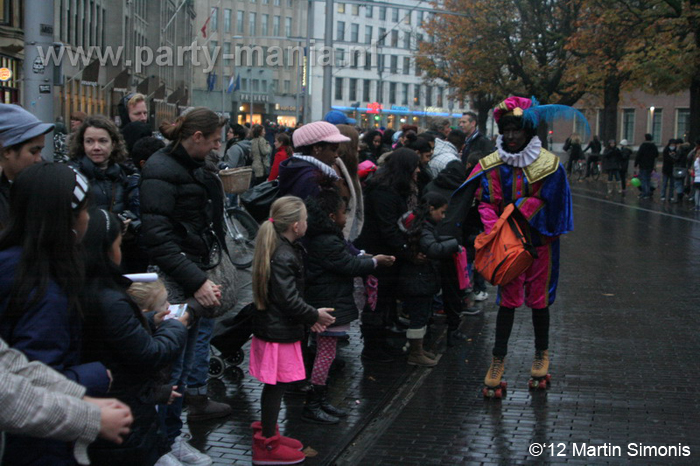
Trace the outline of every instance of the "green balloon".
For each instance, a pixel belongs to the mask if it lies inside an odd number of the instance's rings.
[[[641,182],[638,177],[633,177],[630,182],[634,187],[639,187],[641,186]]]

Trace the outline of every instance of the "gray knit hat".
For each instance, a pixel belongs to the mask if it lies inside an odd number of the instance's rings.
[[[28,111],[17,105],[9,104],[0,104],[0,142],[5,148],[28,141],[38,136],[48,133],[54,129],[54,124],[43,123]]]

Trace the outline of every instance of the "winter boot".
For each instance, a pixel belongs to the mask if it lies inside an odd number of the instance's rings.
[[[304,461],[305,457],[304,453],[284,445],[281,443],[279,435],[268,438],[264,437],[261,432],[256,432],[253,437],[252,460],[252,465],[287,465],[300,463]]]
[[[423,339],[422,352],[424,356],[432,360],[436,360],[436,354],[432,352],[426,350],[424,346],[425,344],[425,339],[428,332],[427,326],[420,329],[414,330],[409,330],[411,337],[409,338],[419,338]],[[409,352],[410,350],[410,342],[407,342]]]
[[[330,404],[327,399],[327,386],[323,385],[314,385],[314,391],[319,392],[319,396],[321,409],[332,416],[339,418],[347,417],[348,413],[344,410],[336,407]]]
[[[302,415],[302,420],[307,422],[319,424],[336,424],[339,422],[339,418],[328,413],[322,408],[322,400],[323,394],[321,390],[315,388],[319,386],[314,386],[314,389],[308,392],[306,401]]]
[[[423,347],[423,336],[425,332],[425,328],[420,329],[409,329],[407,332],[407,336],[410,347],[410,352],[407,361],[409,365],[415,365],[427,367],[433,367],[438,364],[434,359],[430,359],[424,354]]]
[[[505,357],[493,356],[491,365],[486,375],[484,380],[484,384],[489,388],[495,388],[501,385],[501,380],[504,373],[504,369]]]
[[[364,345],[361,356],[362,360],[366,361],[386,363],[394,361],[394,357],[386,352],[383,347],[383,342],[384,332],[382,328],[362,325],[361,330]]]
[[[288,447],[293,449],[300,452],[303,448],[303,444],[298,440],[288,437],[280,435],[279,430],[279,426],[277,423],[276,428],[276,432],[275,436],[279,436],[280,440],[280,444]],[[262,434],[262,426],[261,421],[256,421],[251,424],[254,436],[257,434]]]
[[[189,423],[193,422],[219,418],[229,416],[232,412],[232,408],[227,404],[213,401],[206,395],[191,395],[187,394],[188,406],[188,412],[187,419]]]

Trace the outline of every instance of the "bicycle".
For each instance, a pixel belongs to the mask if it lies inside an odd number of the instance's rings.
[[[597,181],[599,178],[602,172],[602,161],[597,161],[592,164],[591,168],[590,175],[593,179]]]
[[[226,193],[236,195],[236,202],[232,206],[228,195],[224,213],[224,225],[226,236],[226,245],[232,262],[239,269],[245,269],[251,266],[254,253],[255,240],[259,227],[257,222],[240,204],[238,195],[248,189],[252,175],[252,168],[240,168],[236,169],[219,171]]]
[[[573,164],[571,178],[574,179],[574,178],[578,181],[582,180],[585,176],[586,168],[586,163],[585,159],[577,159]]]

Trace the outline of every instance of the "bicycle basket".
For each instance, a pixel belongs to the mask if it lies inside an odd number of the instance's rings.
[[[224,187],[224,191],[228,194],[239,194],[249,189],[253,170],[249,167],[240,167],[242,168],[226,169],[220,171],[219,175]]]

